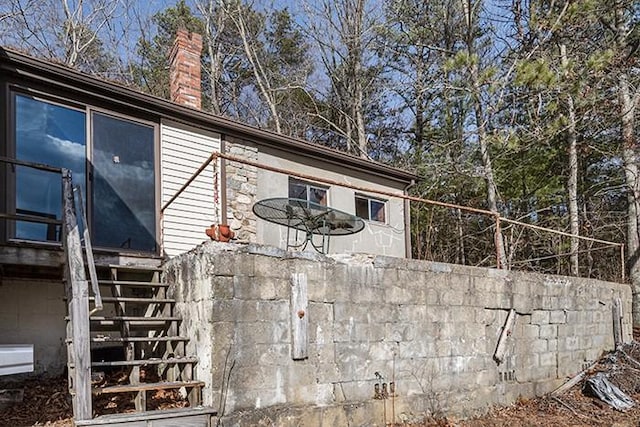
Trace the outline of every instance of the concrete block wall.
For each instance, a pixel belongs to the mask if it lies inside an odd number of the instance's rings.
[[[328,257],[309,253],[288,253],[276,248],[254,245],[245,246],[210,242],[168,262],[165,277],[178,301],[178,311],[185,317],[183,333],[191,337],[191,350],[199,356],[198,378],[206,381],[205,403],[223,409],[225,425],[243,425],[265,421],[283,426],[299,416],[310,422],[304,425],[326,425],[328,419],[347,421],[353,425],[383,425],[394,417],[397,422],[426,413],[468,415],[486,410],[490,405],[513,403],[519,396],[530,397],[551,391],[613,347],[612,298],[622,298],[624,339],[631,340],[631,291],[627,285],[583,279],[496,270],[358,254]],[[293,274],[303,274],[308,283],[308,359],[292,360],[292,325],[291,286]],[[492,357],[510,308],[516,311],[516,322],[507,339],[504,362],[498,365]],[[375,384],[395,382],[396,396],[374,400]]]

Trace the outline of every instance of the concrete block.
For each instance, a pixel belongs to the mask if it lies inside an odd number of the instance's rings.
[[[211,297],[215,299],[230,299],[234,297],[234,284],[235,278],[230,276],[213,276],[211,279]],[[240,277],[245,277],[243,276],[237,276]]]
[[[384,288],[384,297],[383,301],[393,304],[411,304],[420,299],[420,297],[416,298],[415,294],[409,289],[401,285],[391,285]]]
[[[479,324],[489,325],[493,324],[496,320],[496,314],[495,310],[491,310],[483,308],[477,308],[473,311],[475,311],[475,322]]]
[[[451,314],[452,312],[449,307],[441,305],[435,306],[428,306],[425,314],[427,322],[435,322],[442,323],[452,321]]]
[[[276,286],[276,282],[286,283],[284,279],[268,277],[259,278],[254,276],[236,276],[232,278],[234,294],[235,298],[243,300],[255,300],[259,299],[266,300],[275,300],[277,295]],[[283,295],[281,291],[280,299],[284,299],[288,297],[288,293]]]
[[[575,336],[576,334],[576,329],[575,325],[571,324],[559,324],[558,326],[557,324],[558,332],[558,336],[559,338],[563,338],[569,336]]]
[[[290,330],[289,322],[256,322],[254,323],[244,322],[236,324],[235,340],[238,345],[250,345],[251,343],[262,344],[287,344],[291,342]]]
[[[447,280],[447,285],[448,289],[459,292],[462,294],[469,293],[471,290],[472,284],[471,286],[472,278],[466,275],[448,275]]]
[[[409,305],[400,305],[398,308],[398,320],[402,319],[402,321],[409,322],[424,322],[427,318],[427,306],[423,304],[411,304]]]
[[[431,287],[428,287],[425,292],[425,302],[428,306],[439,305],[440,303],[440,296],[439,292],[435,289]]]
[[[334,310],[334,317],[335,321],[340,322],[347,321],[360,322],[373,323],[380,314],[379,306],[374,304],[366,304],[362,303],[358,304],[351,302],[346,302],[338,301],[333,304]]]
[[[558,326],[556,325],[541,325],[540,328],[540,332],[539,336],[540,338],[549,339],[557,338],[558,336]]]
[[[549,323],[554,324],[561,324],[566,323],[567,319],[567,318],[566,314],[564,310],[553,310],[549,312]]]
[[[546,310],[535,310],[532,312],[531,319],[531,324],[538,325],[546,325],[550,323],[550,312]]]
[[[475,323],[477,309],[473,307],[461,306],[454,306],[450,308],[450,318],[454,321],[460,323],[466,323],[471,324]]]
[[[410,342],[403,342],[399,343],[398,355],[400,359],[422,358],[431,357],[435,356],[436,352],[436,347],[434,341],[415,340]]]
[[[556,364],[556,353],[554,352],[548,351],[550,352],[545,352],[540,354],[539,357],[540,366],[555,366]]]
[[[348,321],[335,321],[333,324],[333,340],[337,343],[356,341],[356,322],[352,320]]]
[[[464,301],[464,293],[460,291],[452,290],[443,290],[441,293],[441,301],[443,305],[448,306],[458,306],[463,305]]]
[[[540,335],[540,326],[536,324],[522,324],[521,327],[521,333],[522,333],[521,337],[526,340],[528,340],[537,339]]]
[[[416,328],[413,323],[385,323],[385,337],[387,341],[396,342],[411,341],[415,339],[417,334]]]
[[[548,340],[546,339],[536,339],[532,341],[531,342],[529,346],[529,347],[532,352],[539,353],[546,352],[548,349]]]
[[[338,406],[333,405],[333,406],[324,407],[320,409],[320,422],[319,427],[327,427],[344,426],[349,425],[348,422],[347,415],[343,408]]]
[[[580,347],[580,337],[574,336],[568,336],[570,337],[565,337],[562,339],[558,340],[559,351],[565,351],[578,350]]]

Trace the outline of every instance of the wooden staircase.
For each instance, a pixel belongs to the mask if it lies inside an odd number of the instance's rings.
[[[110,405],[121,409],[148,414],[149,406],[149,397],[160,391],[165,394],[178,389],[188,400],[189,407],[194,408],[201,404],[201,390],[205,383],[194,379],[194,366],[198,362],[197,358],[186,354],[187,337],[179,335],[181,318],[175,315],[175,300],[167,296],[167,285],[160,282],[160,267],[109,265],[96,267],[102,302],[104,306],[102,310],[89,316],[89,337],[91,352],[91,388],[93,413],[103,414],[114,411],[100,406]],[[70,357],[69,370],[71,379],[75,365]],[[74,339],[68,333],[67,342],[71,347]],[[89,422],[75,422],[79,425],[93,425]],[[73,386],[70,381],[70,391],[73,396]],[[89,297],[92,302],[96,297]]]

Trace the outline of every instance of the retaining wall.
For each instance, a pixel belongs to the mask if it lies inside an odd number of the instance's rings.
[[[203,402],[221,411],[223,425],[271,424],[296,426],[302,418],[305,426],[326,425],[381,425],[394,419],[398,422],[430,413],[469,415],[484,411],[491,405],[513,403],[519,396],[530,397],[549,392],[613,347],[612,299],[621,298],[624,341],[631,340],[631,290],[627,285],[575,278],[524,273],[358,254],[327,257],[310,253],[288,253],[275,248],[256,245],[244,246],[209,242],[168,262],[164,276],[178,300],[178,310],[184,318],[182,333],[191,337],[190,348],[200,359],[196,375],[207,383]],[[515,324],[507,336],[503,363],[498,364],[493,356],[509,310],[515,309]],[[384,384],[389,392],[393,381],[396,393],[381,396]]]

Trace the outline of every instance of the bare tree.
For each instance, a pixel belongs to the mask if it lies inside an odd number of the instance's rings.
[[[372,52],[375,39],[376,28],[379,24],[372,2],[365,0],[341,0],[337,1],[323,0],[321,3],[306,3],[307,19],[306,26],[307,34],[314,42],[326,75],[329,80],[328,91],[322,96],[316,96],[327,100],[324,109],[320,108],[316,109],[316,117],[344,141],[347,151],[353,152],[363,157],[368,158],[369,142],[367,124],[367,99],[380,79],[380,74],[376,67]]]
[[[573,94],[569,91],[565,94],[567,113],[567,124],[566,137],[568,149],[569,176],[567,180],[568,204],[570,227],[571,234],[573,235],[570,242],[570,271],[572,275],[579,276],[579,240],[578,236],[580,232],[579,227],[578,202],[578,166],[577,143],[576,117]],[[569,71],[569,62],[566,49],[566,44],[561,43],[559,48],[560,52],[560,59],[563,70],[564,77],[567,78]]]
[[[34,55],[63,62],[67,65],[91,72],[99,72],[113,66],[113,59],[119,58],[118,48],[123,46],[105,46],[102,39],[122,40],[122,34],[126,33],[126,22],[122,20],[130,5],[128,0],[6,0],[0,8],[0,14],[4,19],[0,20],[0,34],[3,43],[23,49]],[[121,33],[116,36],[114,32]]]
[[[477,47],[479,41],[477,37],[478,21],[482,7],[482,0],[461,0],[466,24],[464,39],[467,54],[466,63],[467,73],[469,80],[469,88],[474,111],[477,141],[479,148],[483,169],[483,176],[485,181],[487,193],[487,203],[490,211],[499,216],[498,201],[498,194],[491,155],[489,151],[489,140],[487,132],[487,126],[488,118],[482,96],[484,91],[480,67],[480,57]],[[498,261],[503,268],[507,268],[507,259],[504,244],[504,240],[501,230],[496,228],[495,238]]]

